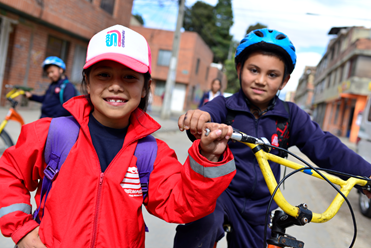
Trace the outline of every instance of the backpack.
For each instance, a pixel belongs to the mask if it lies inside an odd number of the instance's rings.
[[[69,153],[70,150],[76,141],[79,133],[80,127],[74,117],[69,116],[67,117],[52,118],[50,125],[45,147],[44,158],[47,165],[44,171],[45,176],[42,181],[42,185],[40,199],[40,203],[33,215],[34,219],[40,224],[39,214],[40,208],[44,197],[44,207],[48,194],[51,190],[52,184],[61,167]],[[154,137],[149,135],[139,140],[134,154],[137,158],[137,164],[143,195],[143,201],[148,194],[148,188],[149,178],[153,168],[157,153],[157,143]],[[145,226],[146,231],[148,232],[147,226]],[[60,130],[69,130],[64,132]]]
[[[289,119],[282,118],[278,118],[276,121],[276,126],[277,138],[278,144],[271,144],[286,149],[287,151],[289,143],[290,127],[290,110],[288,105],[286,101],[282,101],[284,105],[285,109],[289,115]],[[225,124],[229,125],[233,125],[234,119],[238,111],[236,111],[228,109],[226,120]],[[284,151],[280,150],[278,150],[279,154],[277,155],[283,158],[287,158],[288,157],[288,153]]]
[[[63,106],[64,101],[63,98],[64,90],[67,84],[70,83],[69,80],[65,79],[62,83],[60,87],[59,97],[60,101],[60,102]],[[73,85],[75,89],[75,96],[81,95],[81,93],[76,89],[74,85]]]

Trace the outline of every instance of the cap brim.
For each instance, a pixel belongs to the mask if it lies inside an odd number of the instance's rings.
[[[126,66],[133,70],[138,72],[141,73],[145,73],[149,71],[149,66],[146,65],[131,57],[125,55],[114,53],[104,53],[106,54],[99,55],[87,61],[83,68],[84,69],[86,69],[98,62],[105,60],[111,60],[117,62]]]

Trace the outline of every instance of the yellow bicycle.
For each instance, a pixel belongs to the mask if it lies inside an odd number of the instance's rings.
[[[18,101],[15,100],[16,97],[25,93],[25,91],[32,91],[33,89],[28,87],[20,86],[13,86],[7,85],[6,87],[12,89],[6,94],[6,98],[10,103],[11,105],[7,114],[2,122],[1,121],[0,128],[0,155],[2,155],[5,150],[9,147],[14,145],[14,144],[11,138],[8,133],[4,130],[9,120],[12,120],[18,122],[21,126],[24,125],[24,121],[22,117],[16,110],[16,106],[18,105]]]
[[[304,247],[304,242],[300,241],[293,237],[286,234],[286,228],[295,225],[301,226],[310,222],[321,223],[329,221],[336,215],[344,201],[346,201],[350,209],[352,215],[354,227],[354,233],[352,242],[350,247],[353,247],[357,233],[357,229],[353,211],[347,197],[351,190],[355,185],[359,185],[364,189],[371,191],[371,179],[363,177],[351,175],[321,168],[316,168],[288,151],[286,151],[307,165],[308,166],[304,166],[273,154],[269,153],[271,148],[280,149],[285,150],[282,148],[272,146],[266,138],[258,138],[247,135],[234,129],[231,139],[242,143],[251,148],[255,155],[269,190],[272,196],[271,201],[267,209],[266,219],[266,223],[268,222],[269,210],[273,199],[283,211],[277,210],[271,216],[271,221],[270,225],[271,231],[271,237],[266,239],[266,232],[264,240],[268,240],[268,248],[290,247],[299,248]],[[315,213],[308,209],[307,204],[301,204],[297,206],[292,205],[286,201],[279,188],[282,183],[289,177],[299,171],[326,181],[334,187],[338,192],[330,205],[324,213]],[[296,170],[282,179],[278,185],[268,161],[274,162]],[[338,177],[325,173],[321,173],[320,170],[348,178],[347,180],[343,180]],[[340,186],[340,189],[335,186],[336,185]]]

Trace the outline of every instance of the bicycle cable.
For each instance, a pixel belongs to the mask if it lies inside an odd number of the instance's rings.
[[[265,220],[264,237],[264,247],[266,247],[267,239],[266,241],[267,231],[268,216],[269,214],[271,205],[273,201],[274,197],[282,183],[291,176],[303,170],[308,169],[312,169],[317,173],[328,183],[342,196],[347,204],[349,209],[351,213],[354,229],[354,233],[352,241],[350,246],[348,247],[353,247],[354,244],[356,239],[357,233],[356,219],[355,218],[354,212],[349,201],[345,195],[330,181],[320,172],[319,173],[320,170],[325,171],[330,171],[331,173],[335,173],[333,170],[324,168],[316,168],[311,165],[307,162],[291,152],[283,148],[274,146],[272,145],[265,144],[264,147],[265,146],[285,151],[289,154],[291,155],[309,167],[304,167],[296,170],[292,172],[283,178],[277,185],[275,189],[270,198],[270,199],[266,212]],[[338,174],[342,174],[347,175],[350,177],[356,177],[362,179],[366,179],[358,176],[354,176],[346,173],[336,172],[337,175]]]

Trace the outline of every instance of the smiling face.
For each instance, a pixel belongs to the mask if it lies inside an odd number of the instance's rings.
[[[50,65],[46,67],[45,72],[49,79],[53,82],[57,82],[63,73],[63,69],[55,65]]]
[[[105,126],[113,128],[123,128],[128,126],[131,113],[138,107],[142,98],[146,96],[146,91],[144,85],[144,75],[129,68],[119,63],[112,61],[104,60],[93,65],[88,76],[87,85],[87,90],[94,108],[93,113],[92,113],[96,120]]]
[[[242,69],[240,64],[238,64],[237,69],[238,76],[242,76],[241,85],[242,89],[247,98],[251,101],[251,103],[260,108],[261,112],[267,109],[271,100],[273,99],[276,94],[278,90],[282,90],[289,80],[289,76],[288,75],[283,82],[284,70],[284,62],[277,57],[270,55],[266,55],[259,52],[251,54],[245,62]]]

